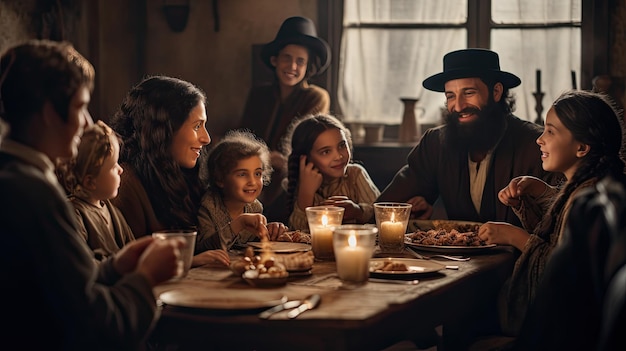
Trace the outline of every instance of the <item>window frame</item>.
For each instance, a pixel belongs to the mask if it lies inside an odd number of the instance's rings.
[[[609,56],[608,51],[610,40],[610,8],[615,7],[614,0],[607,1],[601,0],[582,0],[581,41],[581,62],[580,89],[590,90],[592,86],[591,80],[596,75],[609,72]],[[338,63],[343,26],[343,0],[318,0],[318,23],[319,35],[327,40],[331,48],[331,55],[333,63],[325,73],[313,81],[326,89],[331,93],[331,112],[342,116],[337,100],[338,80]],[[468,35],[467,47],[490,48],[490,33],[492,28],[544,28],[571,27],[573,23],[529,24],[496,24],[491,19],[491,1],[497,0],[468,0],[468,21],[464,24],[455,25],[415,24],[403,24],[393,25],[399,28],[466,28]],[[393,26],[382,25],[388,28]]]

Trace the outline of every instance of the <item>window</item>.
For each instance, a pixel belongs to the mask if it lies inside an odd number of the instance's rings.
[[[445,100],[443,94],[429,91],[422,87],[422,81],[429,76],[442,71],[442,58],[448,52],[469,47],[487,47],[499,53],[501,69],[515,74],[521,78],[523,84],[511,90],[516,99],[515,116],[533,121],[537,118],[535,97],[537,70],[541,72],[541,90],[544,94],[542,102],[544,119],[551,102],[562,92],[578,85],[581,63],[581,0],[344,0],[343,31],[341,46],[337,89],[338,101],[344,121],[400,124],[403,108],[400,97],[420,98],[418,105],[426,110],[419,120],[423,124],[439,124]]]

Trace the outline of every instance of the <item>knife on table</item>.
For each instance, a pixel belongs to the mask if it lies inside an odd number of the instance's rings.
[[[303,301],[297,300],[292,300],[275,306],[271,308],[260,313],[258,317],[262,319],[267,319],[272,315],[283,310],[295,308],[303,304]]]
[[[308,297],[303,301],[301,305],[296,308],[288,313],[287,316],[291,319],[293,319],[305,311],[313,309],[318,306],[321,300],[321,296],[319,294],[315,294]]]

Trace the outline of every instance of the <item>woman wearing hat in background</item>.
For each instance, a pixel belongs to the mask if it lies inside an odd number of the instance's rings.
[[[328,44],[317,36],[315,25],[310,19],[302,17],[290,17],[283,22],[274,40],[263,46],[260,55],[264,63],[275,72],[273,84],[251,88],[249,93],[241,122],[241,127],[249,129],[258,136],[264,139],[272,152],[272,164],[274,171],[270,185],[265,189],[260,198],[265,207],[268,220],[286,222],[289,214],[284,202],[276,199],[285,194],[280,183],[286,176],[286,160],[279,152],[279,146],[288,126],[294,119],[311,114],[329,113],[330,97],[326,90],[318,86],[308,83],[308,79],[324,72],[330,63],[330,50]]]

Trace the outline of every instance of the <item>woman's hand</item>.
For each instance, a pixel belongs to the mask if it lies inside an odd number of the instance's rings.
[[[520,197],[525,195],[536,198],[542,195],[547,189],[550,186],[542,180],[538,178],[530,176],[521,176],[512,179],[509,184],[498,193],[498,200],[505,205],[518,208],[521,203]]]
[[[264,215],[256,213],[246,213],[242,214],[231,222],[231,227],[235,234],[239,233],[243,230],[246,229],[255,234],[260,238],[267,238],[269,241],[269,235],[267,225],[267,219]]]
[[[288,227],[283,224],[284,223],[278,222],[272,222],[267,224],[267,228],[268,232],[269,240],[274,241],[276,241],[280,235],[281,235],[288,230]]]
[[[192,263],[192,267],[195,267],[207,264],[213,264],[217,263],[228,267],[230,264],[230,258],[227,252],[221,249],[216,249],[214,250],[208,250],[198,254],[193,257]]]
[[[416,196],[411,198],[406,202],[412,205],[411,210],[411,218],[422,219],[429,219],[433,212],[433,206],[426,201],[424,197],[420,196]]]
[[[487,244],[510,245],[516,247],[517,249],[522,250],[530,236],[530,234],[523,229],[508,223],[502,222],[487,222],[480,226],[478,233],[481,240],[484,240]]]

